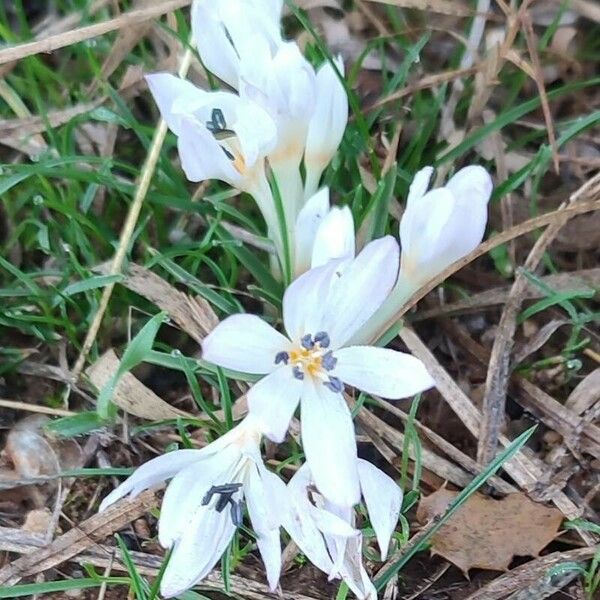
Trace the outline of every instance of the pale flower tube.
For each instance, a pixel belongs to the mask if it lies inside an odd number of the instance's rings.
[[[170,479],[162,504],[159,522],[159,542],[165,548],[173,550],[161,583],[161,594],[167,598],[177,596],[192,588],[208,575],[230,543],[236,529],[242,522],[245,501],[253,528],[257,535],[257,544],[265,565],[270,588],[274,590],[278,583],[281,566],[280,523],[285,500],[285,487],[282,481],[265,467],[260,454],[261,433],[254,418],[248,417],[235,428],[205,448],[173,451],[147,462],[105,498],[100,507],[100,512],[124,496],[134,497],[146,489],[155,487]]]
[[[488,215],[488,204],[493,188],[493,183],[490,174],[482,166],[468,166],[461,169],[442,187],[427,191],[433,171],[433,167],[426,167],[417,172],[410,187],[405,211],[400,222],[401,259],[398,279],[392,293],[378,312],[353,338],[352,343],[363,343],[376,340],[393,324],[395,316],[410,297],[420,288],[450,265],[471,252],[480,244],[484,236]]]
[[[423,364],[416,358],[390,349],[367,346],[348,346],[348,340],[376,313],[396,281],[396,268],[389,265],[398,265],[398,246],[394,239],[388,236],[368,244],[355,259],[333,260],[302,275],[287,288],[283,300],[283,319],[287,336],[281,334],[258,316],[246,314],[233,315],[221,322],[203,341],[203,358],[220,366],[242,372],[266,375],[248,391],[249,412],[261,423],[262,430],[272,441],[282,442],[297,405],[301,403],[302,444],[316,484],[322,494],[338,506],[354,506],[360,497],[356,442],[351,414],[343,396],[344,384],[389,399],[409,397],[433,386],[433,381]]]

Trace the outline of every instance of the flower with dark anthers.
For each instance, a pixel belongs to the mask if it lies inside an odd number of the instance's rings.
[[[390,236],[369,243],[356,258],[333,260],[300,276],[286,290],[283,300],[283,318],[287,337],[257,316],[244,314],[231,316],[219,324],[203,341],[203,358],[220,366],[243,372],[266,375],[248,391],[249,412],[258,419],[266,436],[277,442],[282,441],[299,401],[301,405],[302,445],[315,482],[322,494],[337,505],[353,506],[360,498],[356,443],[351,415],[343,395],[344,384],[389,399],[408,397],[431,387],[433,380],[422,363],[414,357],[390,349],[367,346],[347,346],[348,340],[378,309],[394,284],[397,274],[394,265],[398,266],[398,245]]]
[[[104,499],[100,507],[100,512],[124,496],[134,497],[145,489],[156,487],[167,479],[171,479],[164,496],[159,521],[159,541],[164,548],[172,548],[172,553],[161,582],[161,595],[167,598],[178,596],[201,581],[213,568],[227,548],[236,530],[242,524],[244,505],[248,510],[251,524],[257,536],[257,544],[264,561],[270,588],[274,591],[278,582],[281,566],[280,524],[285,510],[285,487],[282,481],[264,466],[259,446],[262,435],[256,420],[250,415],[236,427],[214,442],[199,450],[188,449],[169,452],[142,465],[125,481]]]

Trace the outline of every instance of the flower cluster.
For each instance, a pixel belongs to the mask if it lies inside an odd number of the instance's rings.
[[[101,510],[121,498],[171,480],[163,500],[159,524],[159,542],[173,551],[160,587],[164,597],[173,597],[191,588],[212,570],[248,514],[271,590],[277,587],[282,566],[281,533],[283,529],[312,563],[333,578],[342,578],[359,599],[375,599],[377,594],[362,561],[362,537],[354,507],[363,501],[384,560],[401,510],[402,493],[398,485],[378,468],[358,457],[355,431],[346,396],[353,389],[390,400],[411,397],[435,385],[424,365],[413,356],[376,344],[401,313],[408,298],[419,288],[478,245],[484,234],[492,182],[484,168],[472,165],[458,171],[444,186],[427,192],[433,169],[427,166],[414,176],[399,229],[400,244],[391,234],[371,241],[358,250],[350,208],[331,207],[328,189],[319,187],[321,176],[339,146],[348,118],[342,61],[327,62],[316,72],[294,43],[281,36],[281,0],[195,0],[192,9],[192,30],[204,66],[233,91],[206,91],[167,73],[146,77],[164,119],[176,135],[183,170],[190,181],[218,179],[254,196],[280,260],[272,265],[275,276],[288,272],[279,329],[258,315],[238,314],[224,319],[202,342],[203,359],[224,368],[260,377],[248,391],[248,415],[228,433],[200,450],[176,450],[146,463],[102,502]],[[282,443],[299,406],[301,445],[306,459],[287,483],[263,464],[261,439]]]
[[[296,222],[305,203],[317,190],[322,173],[334,155],[343,136],[348,114],[347,97],[342,83],[343,63],[339,60],[325,63],[316,71],[303,56],[295,42],[284,40],[281,33],[282,0],[232,0],[220,1],[198,0],[192,7],[192,29],[202,61],[208,70],[233,90],[208,92],[170,74],[161,73],[148,76],[147,81],[164,119],[178,138],[178,147],[182,166],[189,180],[197,182],[209,179],[219,179],[253,196],[265,220],[269,236],[275,244],[282,268],[297,273],[307,266],[303,254],[303,240],[295,240]],[[306,171],[304,181],[301,175],[301,163]]]

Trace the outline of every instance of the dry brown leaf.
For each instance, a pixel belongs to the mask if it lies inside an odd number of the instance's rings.
[[[495,500],[481,494],[473,494],[459,510],[431,539],[431,552],[443,557],[457,566],[466,574],[472,568],[495,570],[507,570],[514,556],[537,556],[541,550],[555,538],[563,519],[562,513],[558,510],[533,502],[523,493],[508,494],[501,500]],[[450,502],[454,500],[459,493],[442,488],[422,499],[418,507],[417,518],[420,522],[425,523],[444,513]]]
[[[162,278],[146,268],[132,263],[129,267],[125,278],[119,283],[144,297],[169,314],[170,318],[182,328],[191,337],[199,343],[218,324],[219,320],[209,303],[201,297],[192,297],[178,290]],[[110,269],[110,264],[106,263],[97,267],[95,271],[102,273],[108,273]]]
[[[163,420],[181,417],[193,417],[193,415],[172,407],[143,384],[131,373],[126,373],[118,382],[111,400],[123,410],[131,415],[150,420]],[[93,383],[99,390],[107,383],[117,370],[120,362],[114,351],[111,349],[106,352],[92,365],[85,371]]]
[[[590,408],[596,403],[600,401],[600,368],[596,368],[583,379],[579,383],[571,393],[565,403],[565,407],[569,408],[573,412],[580,415]]]

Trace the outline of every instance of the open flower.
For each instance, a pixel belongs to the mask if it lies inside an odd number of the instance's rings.
[[[307,198],[313,195],[318,187],[322,173],[333,158],[342,139],[348,119],[348,101],[345,89],[333,67],[329,62],[325,62],[317,72],[316,81],[316,102],[315,109],[309,124],[304,160],[306,170],[305,193]],[[340,56],[335,62],[338,71],[343,75],[345,67]]]
[[[342,577],[359,599],[376,598],[376,593],[362,563],[362,535],[353,526],[354,512],[351,508],[337,507],[325,498],[314,488],[309,467],[306,463],[294,474],[287,487],[289,496],[282,524],[300,549],[312,563],[333,578]],[[378,541],[383,561],[387,555],[388,546],[399,516],[402,500],[402,492],[392,479],[367,461],[358,459],[358,468],[361,490]]]
[[[295,273],[297,277],[309,269],[324,265],[332,259],[349,258],[354,258],[355,252],[355,240],[354,223],[351,211],[348,207],[331,207],[329,197],[329,188],[323,188],[309,199],[299,213],[296,222]]]
[[[242,523],[244,501],[247,506],[252,525],[257,535],[257,544],[263,559],[271,589],[277,587],[281,566],[281,551],[279,530],[284,484],[278,477],[265,468],[260,453],[261,434],[253,417],[248,417],[235,428],[203,449],[174,451],[147,462],[105,498],[100,507],[101,511],[126,495],[135,496],[146,489],[154,487],[171,478],[163,500],[159,522],[159,541],[164,548],[174,548],[161,583],[161,594],[166,597],[177,596],[200,582],[213,568],[229,544],[237,527]]]
[[[187,81],[167,73],[158,73],[145,77],[160,111],[168,126],[178,136],[178,147],[183,168],[189,180],[195,182],[210,179],[221,179],[239,190],[255,193],[265,179],[264,158],[275,146],[277,133],[274,122],[262,108],[253,103],[226,92],[205,92]]]
[[[410,282],[415,289],[434,277],[448,266],[474,250],[483,238],[487,221],[488,211],[487,206],[494,185],[489,174],[482,166],[469,166],[460,170],[442,187],[426,192],[433,171],[432,167],[425,167],[416,174],[409,190],[406,208],[400,223],[400,237],[402,250],[399,283]]]
[[[203,358],[220,366],[244,372],[265,375],[248,393],[249,411],[260,421],[264,434],[274,441],[282,441],[297,405],[301,402],[302,443],[314,480],[321,493],[337,505],[351,506],[359,502],[360,490],[356,453],[356,443],[351,415],[343,396],[344,383],[366,392],[392,399],[407,397],[431,387],[433,381],[422,363],[414,357],[389,349],[366,346],[345,346],[350,338],[380,307],[395,282],[398,259],[398,246],[394,239],[388,236],[369,243],[356,258],[329,262],[302,275],[287,288],[283,300],[283,319],[287,335],[283,335],[257,316],[244,314],[231,316],[219,324],[203,341]]]

